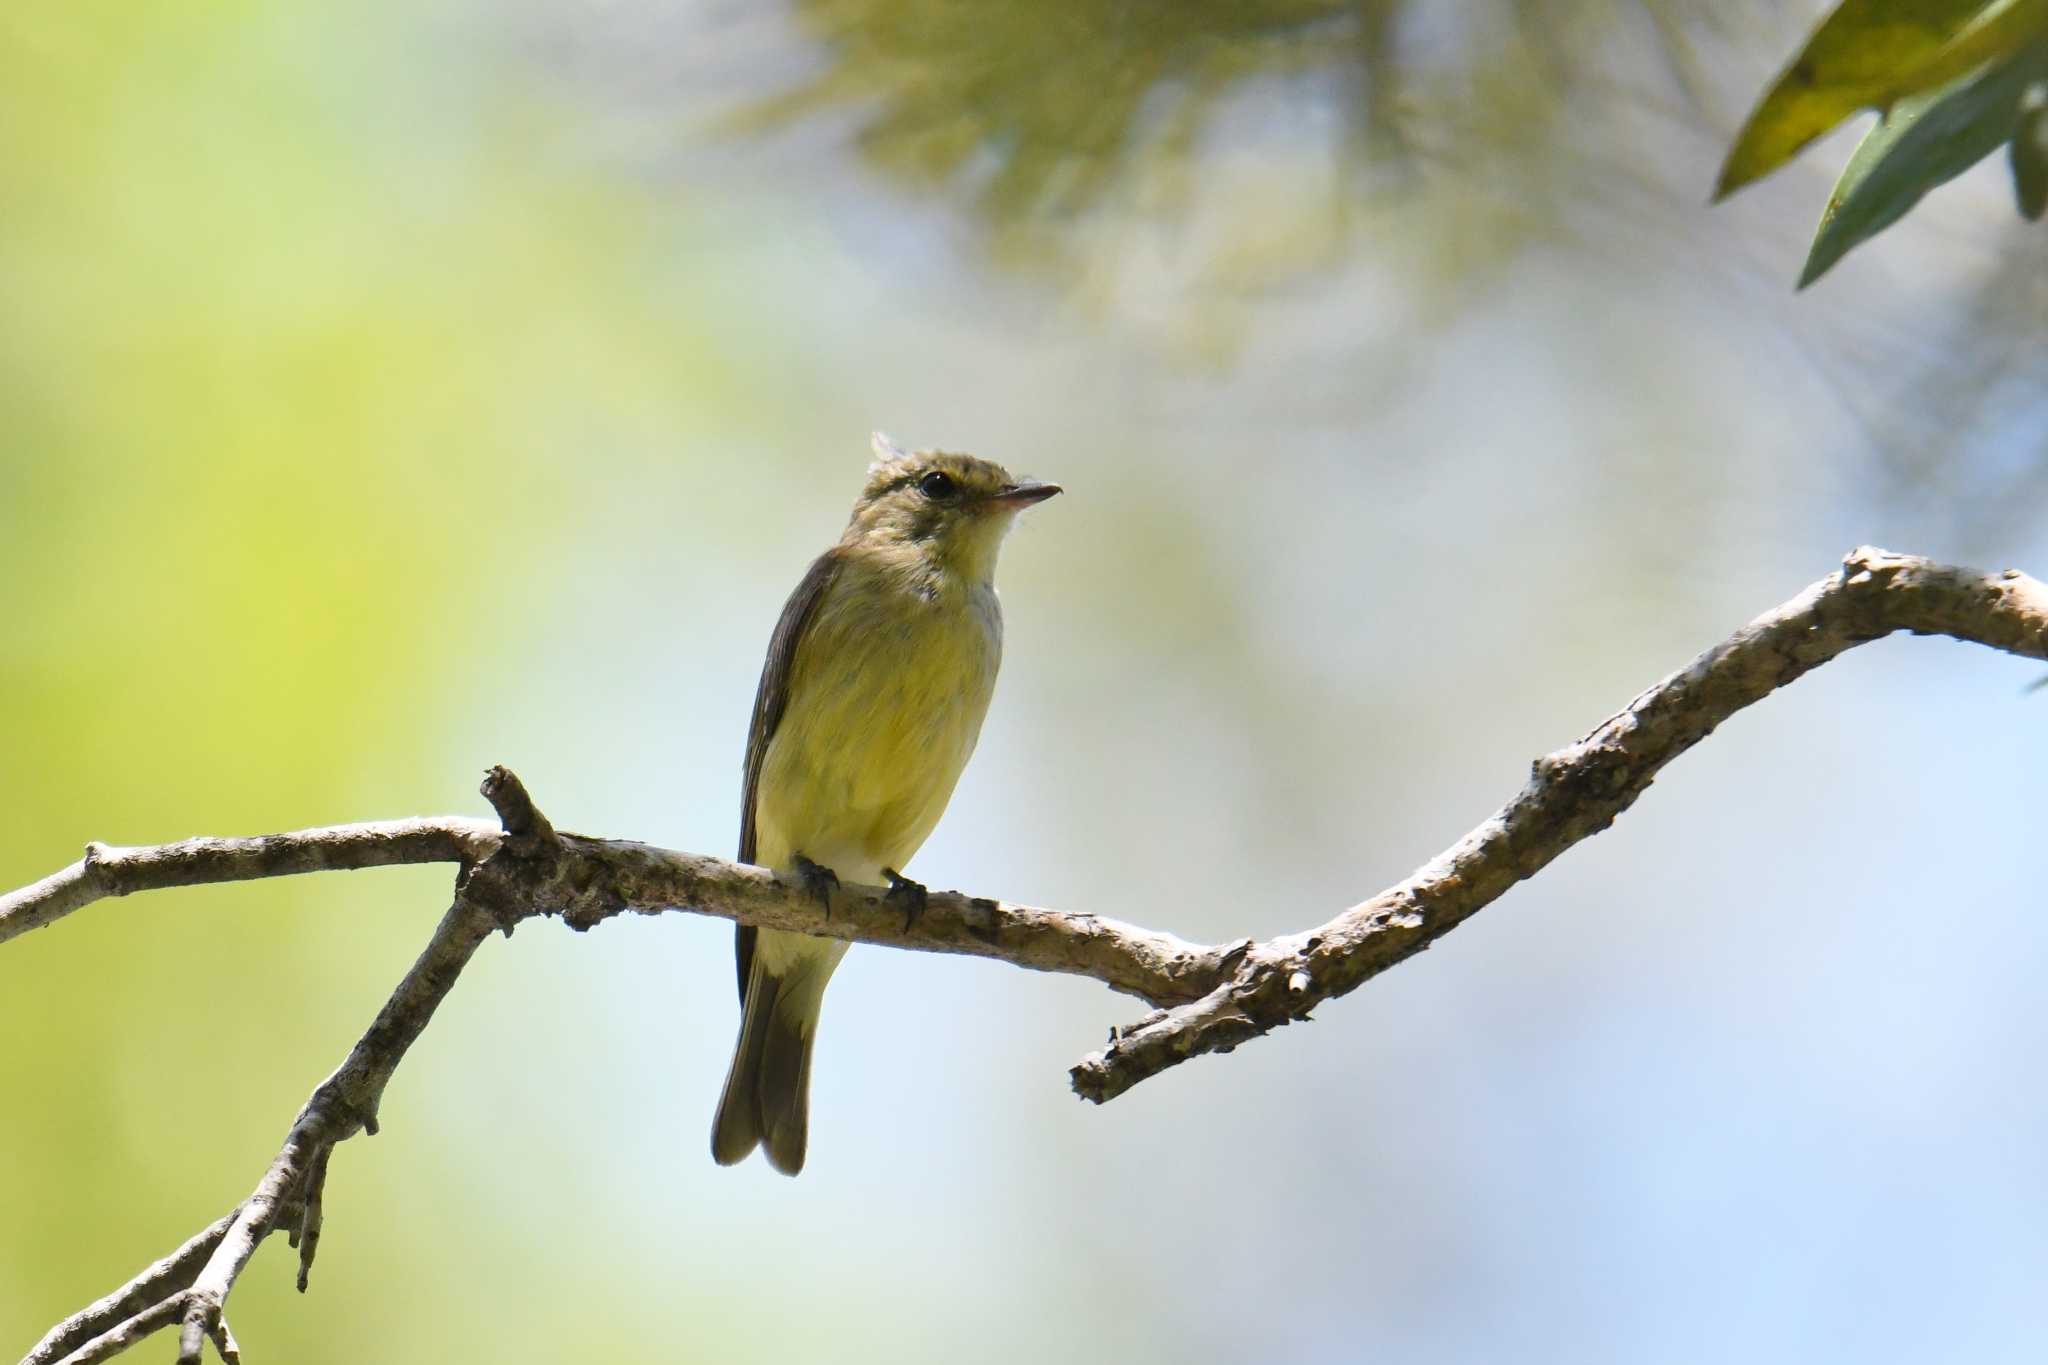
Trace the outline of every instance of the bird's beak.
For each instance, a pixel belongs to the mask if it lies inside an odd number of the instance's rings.
[[[999,509],[1016,510],[1043,501],[1062,492],[1060,485],[1037,481],[1027,480],[1005,486],[987,498],[988,505]]]

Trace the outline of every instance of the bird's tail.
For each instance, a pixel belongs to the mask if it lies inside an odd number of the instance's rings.
[[[753,956],[737,1043],[713,1127],[712,1152],[719,1164],[730,1165],[742,1160],[759,1145],[765,1146],[770,1165],[791,1177],[802,1169],[806,1152],[809,1069],[823,991],[839,955],[828,952],[815,966],[805,957],[771,971],[758,947]]]

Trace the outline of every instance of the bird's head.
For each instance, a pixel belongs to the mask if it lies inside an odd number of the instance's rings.
[[[875,458],[846,532],[845,543],[887,553],[915,555],[931,567],[978,583],[992,578],[999,546],[1018,512],[1062,491],[1057,485],[1013,478],[1001,465],[968,455],[941,451],[905,451],[877,432],[872,439]]]

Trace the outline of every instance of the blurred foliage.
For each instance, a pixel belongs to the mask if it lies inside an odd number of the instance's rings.
[[[622,0],[606,29],[555,18],[550,35],[574,34],[594,73],[589,97],[652,117],[650,141],[673,150],[676,111],[697,93],[704,121],[722,132],[780,130],[791,179],[817,174],[829,159],[849,159],[899,190],[943,205],[939,221],[1004,266],[1051,284],[1089,316],[1156,331],[1177,354],[1231,364],[1270,321],[1317,291],[1356,288],[1371,300],[1322,343],[1345,353],[1361,382],[1397,388],[1422,336],[1435,339],[1486,308],[1527,257],[1566,250],[1636,287],[1661,287],[1681,260],[1731,306],[1769,311],[1791,243],[1751,246],[1797,224],[1780,202],[1703,214],[1700,192],[1772,60],[1805,35],[1800,13],[1676,0],[1425,7],[1389,0],[1227,5],[1091,4],[1058,8],[991,0],[960,8],[925,0],[792,0],[791,20],[653,20],[644,5]],[[2015,471],[2010,437],[2038,423],[2044,353],[2037,346],[2040,267],[2027,242],[1959,193],[1960,209],[1922,216],[1915,253],[1900,249],[1873,267],[1891,286],[1848,290],[1786,329],[1796,356],[1858,421],[1864,460],[1903,473],[1894,496],[1922,497],[1932,453],[1970,487],[2034,486],[2038,449]],[[1803,100],[1796,81],[1753,119],[1734,170],[1751,175],[1788,157],[1818,129],[1900,89],[1893,54],[1928,78],[2023,32],[2027,10],[1928,0],[1903,7],[1914,23],[1875,24],[1895,11],[1873,0],[1825,26],[1826,94]],[[1961,77],[1960,100],[1908,135],[1927,103],[1899,103],[1850,170],[1812,248],[1807,280],[1999,139],[2004,114],[2048,130],[2048,118],[2002,103],[2028,53]],[[1962,525],[2005,518],[2019,504],[1998,496],[1944,502]],[[2010,141],[2023,207],[2042,155],[2037,139]],[[736,75],[675,53],[747,53]]]
[[[626,428],[655,414],[679,437],[738,398],[712,340],[648,305],[649,253],[675,244],[647,233],[641,198],[550,168],[542,115],[517,90],[468,89],[451,105],[429,32],[391,6],[314,12],[211,0],[0,7],[0,581],[8,584],[0,640],[0,882],[13,887],[57,869],[91,838],[130,843],[474,806],[473,774],[485,756],[436,748],[492,639],[588,515],[599,490],[562,457],[565,435]],[[160,1255],[244,1195],[312,1083],[339,1058],[434,916],[447,873],[432,869],[217,889],[104,906],[0,953],[10,1038],[0,1050],[0,1355]],[[332,1257],[308,1310],[268,1250],[237,1298],[237,1324],[278,1358],[332,1359],[369,1278],[423,1358],[519,1358],[520,1340],[477,1339],[423,1302],[448,1264],[427,1238],[387,1242],[384,1266]],[[396,1190],[350,1151],[350,1204],[361,1225],[475,1216],[449,1188]],[[422,1124],[385,1151],[432,1167],[456,1161]],[[606,1353],[645,1354],[631,1323],[599,1332]]]
[[[2048,89],[2038,86],[2029,90],[2023,99],[2019,121],[2010,145],[2010,165],[2021,212],[2030,220],[2038,221],[2048,209]]]
[[[1003,261],[1074,274],[1098,298],[1130,284],[1133,254],[1113,221],[1119,213],[1156,221],[1196,220],[1185,247],[1205,285],[1225,291],[1261,290],[1331,267],[1362,246],[1426,254],[1440,279],[1481,279],[1565,211],[1576,190],[1566,179],[1521,176],[1512,163],[1557,127],[1575,92],[1600,81],[1596,56],[1615,36],[1645,27],[1671,63],[1690,66],[1689,0],[1580,0],[1490,8],[1484,14],[1428,9],[1398,0],[1146,0],[1053,7],[999,0],[960,7],[937,0],[795,0],[795,20],[826,56],[824,65],[773,96],[743,95],[724,126],[754,132],[855,110],[858,152],[868,165],[910,189],[948,194],[971,209]],[[1437,232],[1395,246],[1384,214],[1427,185],[1493,179]]]
[[[1410,186],[1429,166],[1466,164],[1487,143],[1530,147],[1553,129],[1575,89],[1602,84],[1614,34],[1639,16],[1650,19],[1660,52],[1633,47],[1621,59],[1669,65],[1690,97],[1700,93],[1695,16],[1681,0],[1509,7],[1480,18],[1387,0],[1254,0],[1250,3],[1137,2],[1045,8],[996,0],[963,8],[928,0],[796,0],[798,22],[830,55],[827,66],[777,96],[749,101],[729,126],[760,130],[847,107],[864,111],[857,144],[870,165],[908,185],[960,194],[991,227],[996,250],[1013,260],[1072,265],[1076,220],[1113,198],[1177,213],[1218,184],[1198,156],[1225,111],[1246,114],[1249,92],[1272,93],[1283,82],[1318,93],[1283,122],[1269,166],[1301,162],[1304,148],[1322,147],[1332,188],[1324,216],[1261,212],[1290,198],[1271,183],[1231,191],[1242,215],[1214,256],[1234,286],[1281,281],[1322,265],[1362,229],[1362,209],[1377,192]],[[1723,196],[1769,172],[1862,108],[1888,112],[1838,189],[1802,282],[1811,282],[1850,247],[1902,215],[1927,190],[2011,140],[2048,45],[2048,0],[1845,0],[1758,104],[1728,153],[1716,193]],[[1521,237],[1502,219],[1494,233],[1503,246]],[[2031,166],[2025,145],[2014,143],[2016,166]]]
[[[1800,279],[1802,287],[1821,276],[1850,249],[1898,220],[1926,193],[2011,143],[2016,194],[2026,217],[2039,216],[2028,204],[2033,155],[2019,138],[2028,92],[2048,80],[2048,0],[1842,0],[1753,110],[1725,161],[1715,193],[1722,197],[1782,166],[1806,146],[1864,108],[1882,114],[1838,181]]]
[[[738,119],[740,126],[772,126],[846,102],[878,106],[860,133],[860,148],[875,165],[914,184],[965,184],[984,211],[1004,222],[1069,215],[1092,206],[1148,157],[1184,166],[1223,97],[1242,81],[1357,65],[1381,112],[1391,109],[1390,27],[1400,0],[1235,0],[1042,7],[1025,4],[956,5],[937,0],[798,0],[799,22],[835,54],[830,69],[799,88],[755,105]]]

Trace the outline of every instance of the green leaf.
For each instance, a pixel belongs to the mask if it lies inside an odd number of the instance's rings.
[[[1897,221],[1931,189],[1959,175],[2012,137],[2019,120],[2021,100],[2029,84],[2048,70],[2048,46],[1956,80],[1927,93],[1901,100],[1863,140],[1840,176],[1817,231],[1799,283],[1802,289],[1817,279],[1851,249]]]
[[[1778,168],[1809,144],[1864,107],[1887,110],[1905,99],[1930,92],[1989,63],[2018,54],[2048,34],[2048,0],[1842,0],[1750,114],[1724,163],[1714,196],[1718,199]]]
[[[2039,221],[2048,207],[2048,101],[2033,100],[2023,106],[2010,146],[2010,160],[2019,210],[2028,220]]]

